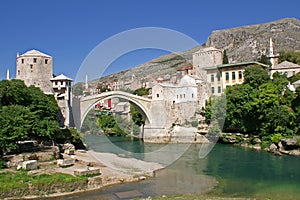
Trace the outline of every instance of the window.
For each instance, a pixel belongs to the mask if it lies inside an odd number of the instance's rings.
[[[45,59],[45,64],[48,64],[48,59]]]
[[[229,81],[229,72],[226,72],[226,81]]]
[[[235,72],[232,72],[232,80],[235,80],[236,79],[235,74]]]
[[[178,100],[178,96],[177,94],[177,98]]]
[[[185,94],[183,94],[184,99],[185,98]]]
[[[24,59],[21,59],[21,63],[24,64]]]
[[[156,94],[156,97],[159,98],[159,94]]]
[[[213,95],[215,91],[213,90],[216,88],[212,87],[211,86],[211,91]]]
[[[294,70],[292,73],[293,77],[296,73]]]
[[[211,82],[214,82],[214,74],[211,74]]]
[[[218,93],[221,93],[221,86],[218,86]]]
[[[180,94],[180,98],[182,98],[182,94]]]
[[[192,98],[194,98],[194,94],[192,92]]]
[[[20,70],[18,70],[18,75],[20,75]]]
[[[239,71],[238,74],[238,78],[241,79],[242,79],[243,75],[242,71]]]
[[[31,69],[33,69],[33,65],[31,63],[30,68]]]
[[[33,58],[33,63],[36,63],[37,62],[37,58]]]
[[[218,72],[217,76],[217,80],[219,83],[220,79],[220,74]]]

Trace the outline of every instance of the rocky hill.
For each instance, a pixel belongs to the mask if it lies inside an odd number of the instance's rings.
[[[108,77],[101,78],[101,81],[109,81],[127,79],[133,74],[137,77],[143,77],[150,75],[155,78],[168,74],[173,74],[179,67],[193,63],[192,62],[192,53],[206,46],[212,46],[226,51],[230,62],[250,61],[257,60],[263,55],[268,54],[269,38],[272,37],[274,44],[275,52],[286,50],[300,51],[300,20],[293,18],[286,18],[267,23],[220,30],[213,31],[204,45],[193,48],[193,49],[175,54],[171,54],[163,56],[145,63],[141,65],[119,73],[107,76]]]

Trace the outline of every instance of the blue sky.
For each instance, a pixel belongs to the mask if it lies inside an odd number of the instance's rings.
[[[104,1],[100,0],[31,0],[27,1],[17,0],[1,0],[0,6],[0,80],[5,79],[7,69],[10,69],[11,76],[15,78],[15,60],[17,52],[23,53],[31,49],[37,49],[52,56],[54,60],[53,68],[55,74],[64,74],[74,79],[81,64],[89,53],[101,42],[114,35],[130,29],[144,27],[162,27],[172,29],[183,33],[191,37],[201,44],[205,42],[212,31],[246,25],[262,23],[288,17],[300,18],[300,2],[291,0],[282,1],[270,0],[255,0],[247,1],[229,0],[225,1],[177,0],[108,0]],[[148,51],[132,53],[127,58],[123,56],[120,60],[113,63],[109,68],[109,72],[115,72],[135,66],[166,53],[162,51]]]

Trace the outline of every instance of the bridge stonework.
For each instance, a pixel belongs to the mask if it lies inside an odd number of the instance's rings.
[[[127,100],[140,108],[145,119],[145,123],[144,128],[142,135],[143,138],[153,137],[165,133],[166,122],[167,116],[161,101],[152,101],[152,99],[147,98],[120,91],[111,91],[92,96],[83,97],[79,98],[73,98],[73,102],[72,111],[73,109],[74,122],[77,129],[80,130],[83,122],[86,116],[91,109],[101,100],[113,98],[121,98]]]

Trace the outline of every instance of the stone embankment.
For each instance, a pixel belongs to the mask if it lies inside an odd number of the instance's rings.
[[[296,156],[300,156],[300,136],[295,136],[291,138],[284,138],[280,139],[278,143],[272,143],[266,146],[264,142],[257,136],[249,136],[248,134],[232,133],[222,133],[220,136],[218,143],[228,144],[232,144],[239,145],[245,147],[252,148],[258,150],[265,150],[269,152],[273,153],[277,155],[283,155],[281,154]]]

